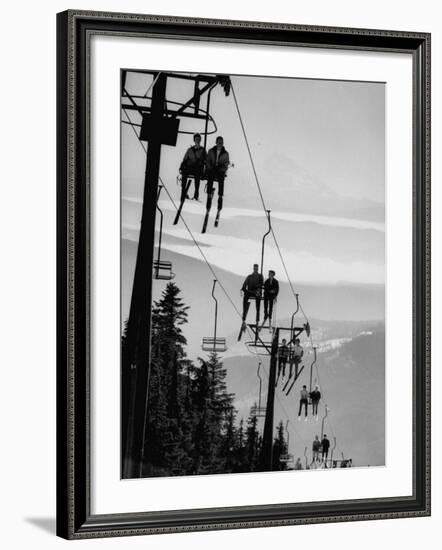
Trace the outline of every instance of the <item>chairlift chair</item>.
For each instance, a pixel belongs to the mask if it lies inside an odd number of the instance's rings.
[[[241,341],[242,336],[246,329],[246,324],[245,320],[248,313],[251,300],[261,300],[263,296],[263,286],[256,291],[256,296],[250,296],[248,299],[244,308],[243,317],[244,319],[241,326],[238,337],[238,341]],[[266,216],[268,224],[268,228],[266,232],[262,237],[261,258],[260,272],[263,276],[264,261],[265,239],[270,233],[272,229],[271,225],[270,210],[266,210]],[[264,327],[259,325],[259,312],[259,308],[257,305],[256,312],[255,339],[255,343],[257,348],[263,347],[266,348],[266,345],[263,346],[258,344],[259,336],[259,330]],[[248,347],[252,345],[248,341],[246,344]],[[253,324],[248,326],[253,327]]]
[[[266,407],[262,406],[261,407],[262,387],[262,378],[260,375],[261,361],[259,361],[257,371],[257,376],[259,380],[258,404],[255,403],[251,408],[250,413],[252,416],[261,417],[265,417],[266,415]]]
[[[155,260],[153,264],[154,278],[158,280],[165,280],[169,281],[175,278],[175,274],[172,270],[172,262],[168,261],[159,260]]]
[[[261,407],[255,404],[251,407],[250,412],[251,416],[255,416],[261,418],[265,417],[266,415],[266,409],[265,407]]]
[[[172,270],[172,262],[161,259],[161,246],[162,242],[163,220],[163,213],[161,209],[158,205],[158,202],[162,188],[162,185],[159,185],[158,189],[157,200],[157,205],[156,207],[160,215],[160,221],[159,236],[157,257],[153,264],[153,275],[156,280],[165,280],[169,281],[173,279],[175,275]]]
[[[289,420],[288,418],[286,424],[285,428],[287,441],[287,453],[284,454],[280,456],[279,461],[282,463],[286,463],[286,464],[295,462],[294,461],[294,455],[288,452],[289,450],[290,435],[288,429]]]
[[[224,338],[203,337],[202,342],[202,350],[204,351],[216,353],[223,353],[227,350],[226,339]]]
[[[217,280],[218,279],[214,279],[213,283],[212,292],[212,297],[215,302],[214,327],[214,332],[213,336],[203,337],[202,342],[202,350],[207,352],[218,353],[223,353],[228,350],[226,343],[226,338],[217,336],[217,326],[218,306],[218,302],[216,298],[214,293]]]

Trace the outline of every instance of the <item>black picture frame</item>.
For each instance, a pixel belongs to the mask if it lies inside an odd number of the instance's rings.
[[[308,26],[287,24],[203,19],[70,10],[57,14],[57,375],[57,535],[70,539],[192,531],[409,517],[430,515],[430,35],[426,33]],[[90,512],[90,460],[89,253],[89,194],[88,149],[89,145],[88,106],[89,41],[93,34],[142,36],[279,45],[410,53],[413,59],[413,392],[413,496],[355,500],[244,506],[237,507],[94,515]]]

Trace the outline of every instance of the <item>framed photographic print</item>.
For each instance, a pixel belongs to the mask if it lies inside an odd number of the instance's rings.
[[[57,534],[68,539],[421,516],[430,514],[430,35],[422,33],[73,11],[57,14],[58,213]]]

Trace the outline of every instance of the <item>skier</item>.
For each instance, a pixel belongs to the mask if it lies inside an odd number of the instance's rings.
[[[289,353],[289,349],[287,345],[286,339],[282,339],[282,341],[281,345],[278,350],[278,379],[279,379],[282,370],[282,378],[286,377],[285,376],[286,365],[288,358]]]
[[[187,183],[190,176],[193,176],[195,189],[193,199],[199,201],[199,191],[200,181],[204,171],[204,167],[206,159],[206,151],[201,145],[201,135],[197,133],[193,135],[194,145],[188,148],[180,166],[180,170],[182,178],[181,188],[181,203],[188,197],[186,191]]]
[[[209,150],[206,159],[207,185],[207,200],[206,207],[207,211],[210,211],[214,189],[214,180],[218,180],[218,203],[217,207],[218,211],[217,216],[217,220],[219,217],[219,213],[221,210],[223,205],[224,183],[230,160],[228,152],[224,147],[223,137],[219,136],[216,139],[216,145]]]
[[[321,446],[321,442],[319,441],[319,437],[320,436],[316,435],[312,445],[312,464],[316,464],[319,460],[319,454]]]
[[[321,442],[322,452],[322,461],[327,461],[328,457],[328,453],[330,445],[330,442],[326,435],[327,434],[324,434]]]
[[[264,283],[264,317],[263,326],[268,318],[270,326],[272,321],[273,307],[274,301],[276,301],[279,291],[279,283],[275,277],[275,270],[269,270],[268,277]]]
[[[316,385],[314,390],[310,393],[310,396],[312,404],[312,415],[317,417],[318,419],[318,406],[321,396],[319,389],[320,388]]]
[[[260,303],[261,297],[261,292],[263,284],[263,276],[258,272],[259,268],[258,264],[253,264],[253,272],[247,276],[242,286],[241,291],[243,294],[243,312],[242,319],[244,328],[249,306],[250,299],[254,299],[256,304],[256,309],[257,325],[259,320]]]
[[[298,371],[298,367],[300,363],[304,353],[304,351],[301,345],[300,346],[300,341],[298,337],[296,340],[295,338],[295,344],[291,352],[290,363],[290,370],[289,377],[291,378],[292,374],[293,364],[295,364],[295,376],[297,375]]]
[[[303,387],[300,393],[300,399],[298,416],[298,420],[302,419],[301,418],[302,407],[304,406],[305,408],[305,421],[307,421],[308,411],[308,393],[306,385],[303,385]]]

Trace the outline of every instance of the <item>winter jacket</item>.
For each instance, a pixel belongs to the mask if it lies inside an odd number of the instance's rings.
[[[317,452],[319,451],[321,446],[321,442],[320,441],[315,439],[313,442],[312,449],[313,451]]]
[[[313,402],[319,402],[321,397],[321,393],[319,391],[313,390],[310,394],[310,396]]]
[[[262,274],[258,273],[252,273],[247,276],[242,286],[242,291],[246,291],[258,294],[263,286],[263,278]]]
[[[264,286],[264,296],[267,298],[276,298],[279,292],[279,285],[278,281],[274,278],[272,280],[269,278],[265,281]]]
[[[279,358],[287,360],[289,351],[289,349],[287,345],[281,345],[279,349]]]
[[[202,147],[196,148],[194,145],[188,148],[185,154],[182,162],[180,168],[183,171],[189,171],[191,174],[194,170],[199,173],[203,171],[204,164],[206,159],[206,150]]]
[[[301,400],[307,400],[308,398],[308,391],[303,389],[300,394],[301,396]]]
[[[298,360],[300,360],[302,357],[304,353],[302,346],[295,344],[293,350],[293,356]]]
[[[327,438],[323,438],[321,442],[321,444],[323,451],[327,451],[328,450],[330,446],[330,442]]]
[[[230,162],[228,153],[224,147],[222,147],[219,153],[217,162],[217,147],[215,146],[209,150],[207,155],[206,164],[207,172],[210,174],[216,173],[224,176],[227,171]]]

